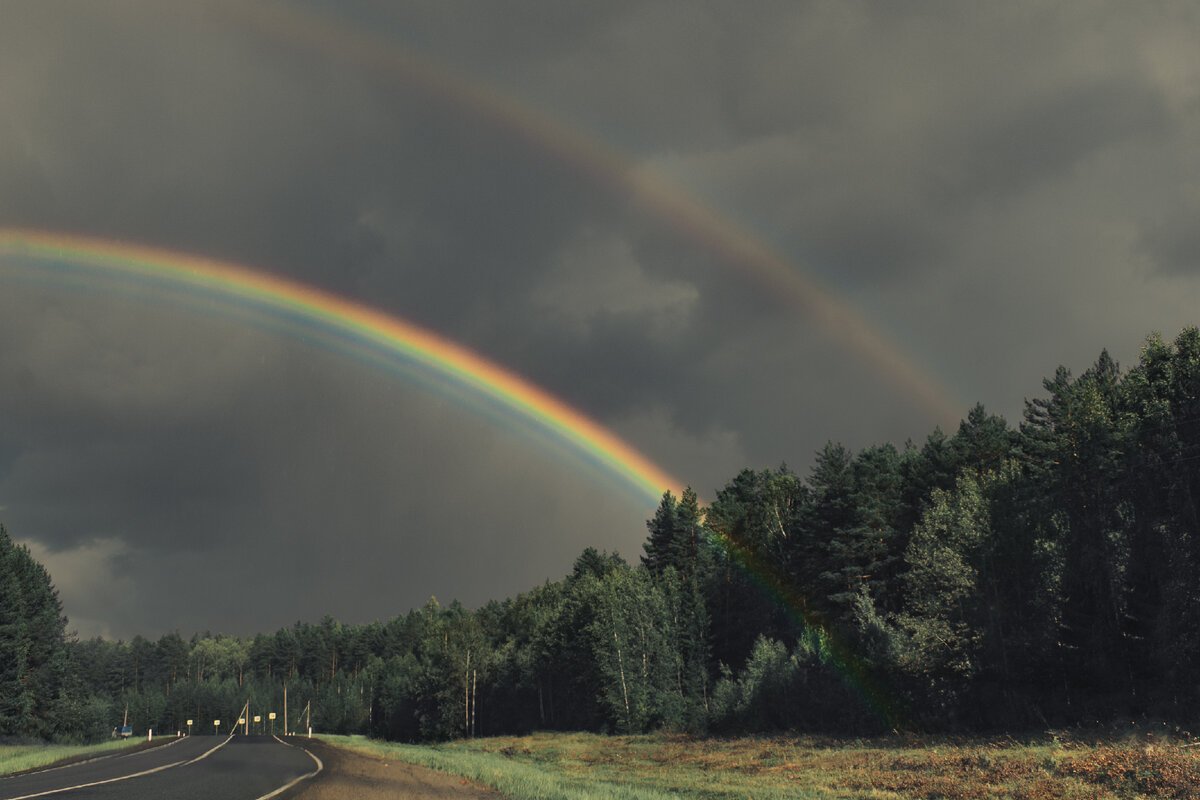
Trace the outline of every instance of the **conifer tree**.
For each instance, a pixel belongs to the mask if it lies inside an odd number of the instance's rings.
[[[66,645],[66,620],[58,594],[44,566],[35,560],[26,547],[19,547],[17,553],[17,571],[24,588],[28,644],[27,668],[24,681],[30,694],[33,706],[26,730],[28,735],[45,740],[51,739],[56,733],[56,719],[68,681],[69,657]]]
[[[1024,433],[1034,460],[1031,466],[1055,509],[1051,517],[1061,564],[1060,580],[1062,668],[1071,675],[1071,683],[1090,695],[1129,690],[1130,667],[1122,634],[1126,610],[1125,557],[1127,545],[1123,493],[1128,484],[1122,478],[1122,453],[1127,452],[1130,420],[1120,407],[1120,369],[1105,350],[1094,365],[1076,380],[1062,367],[1044,384],[1050,396],[1027,403]]]
[[[673,566],[676,560],[678,509],[677,501],[671,491],[667,490],[663,495],[654,517],[646,522],[649,535],[643,546],[645,551],[641,562],[653,573],[660,573],[668,566]]]
[[[18,572],[18,548],[12,541],[4,527],[0,524],[0,735],[24,735],[33,706],[32,693],[24,678],[28,670],[30,645],[27,622],[28,617],[25,593]]]
[[[1017,444],[1017,433],[1009,428],[1003,417],[988,413],[982,403],[975,403],[949,443],[955,454],[955,463],[962,468],[972,469],[978,474],[999,469],[1001,464],[1015,455]]]
[[[56,717],[61,703],[66,702],[64,695],[68,678],[69,658],[66,643],[66,621],[58,595],[45,568],[33,558],[27,547],[15,544],[0,524],[0,731],[48,740],[55,734]]]
[[[1128,412],[1135,421],[1135,442],[1126,449],[1133,518],[1129,526],[1127,638],[1138,655],[1130,661],[1140,684],[1167,686],[1175,697],[1194,694],[1194,666],[1200,658],[1200,636],[1193,621],[1200,618],[1200,600],[1194,581],[1200,561],[1200,549],[1194,532],[1200,528],[1200,394],[1200,330],[1194,327],[1183,330],[1171,344],[1155,334],[1147,338],[1137,366],[1127,374],[1124,384]]]

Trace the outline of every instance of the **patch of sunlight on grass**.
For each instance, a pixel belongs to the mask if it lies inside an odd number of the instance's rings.
[[[748,772],[708,770],[691,763],[674,764],[657,753],[666,737],[609,737],[587,734],[539,734],[529,737],[505,737],[425,746],[393,744],[359,737],[320,736],[324,741],[381,757],[418,764],[481,782],[516,800],[677,800],[691,798],[698,800],[728,800],[750,797],[772,800],[819,798],[828,796],[790,780],[762,780]]]
[[[1159,798],[1178,800],[1200,797],[1200,752],[1186,742],[1045,737],[1032,741],[896,736],[870,740],[835,740],[817,737],[746,737],[730,739],[699,739],[667,734],[623,736],[565,733],[466,740],[431,746],[398,745],[355,737],[320,737],[330,742],[387,758],[420,764],[488,784],[514,800],[663,798],[709,800],[760,798],[767,800],[834,798],[841,800],[1105,800]]]

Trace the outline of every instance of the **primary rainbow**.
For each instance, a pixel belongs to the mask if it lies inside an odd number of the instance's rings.
[[[364,346],[391,359],[433,374],[502,407],[506,412],[536,426],[621,479],[648,500],[656,502],[666,490],[680,495],[682,484],[600,423],[512,372],[453,341],[404,320],[328,292],[274,275],[203,257],[118,241],[21,229],[0,229],[0,279],[6,262],[34,267],[47,272],[74,270],[94,271],[128,280],[135,289],[151,283],[222,304],[240,304],[358,346]]]

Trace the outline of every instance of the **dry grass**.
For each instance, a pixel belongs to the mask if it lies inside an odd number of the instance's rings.
[[[1153,798],[1200,800],[1200,752],[1185,741],[1157,741],[1148,745],[1144,736],[1088,740],[1050,735],[1022,743],[1009,739],[993,741],[922,740],[911,736],[859,741],[783,737],[718,740],[668,735],[609,737],[586,734],[538,734],[524,737],[503,737],[457,742],[432,748],[441,759],[486,759],[490,770],[504,770],[504,765],[545,774],[588,794],[588,785],[619,786],[648,795],[716,800],[727,798],[837,798],[852,800],[1137,800]]]

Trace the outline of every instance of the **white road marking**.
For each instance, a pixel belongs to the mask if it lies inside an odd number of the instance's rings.
[[[131,752],[126,752],[119,750],[100,753],[95,756],[66,764],[20,773],[22,775],[36,775],[61,770],[70,769],[81,765],[108,758],[116,759],[136,757],[146,750],[138,750]],[[174,741],[158,747],[169,747],[188,737],[179,737]]]
[[[227,739],[198,757],[185,761],[179,761],[131,774],[103,780],[86,783],[68,787],[62,787],[40,792],[6,799],[9,800],[27,800],[48,795],[117,782],[156,773],[176,766],[193,764],[207,757],[228,743],[232,738],[232,733]]]
[[[298,777],[271,792],[256,799],[257,800],[267,800],[285,791],[301,781],[315,776],[321,772],[323,768],[323,764],[317,756],[305,748],[298,747],[310,756],[317,763],[317,770]],[[275,739],[286,746],[293,747],[298,745],[292,745],[273,735]]]

